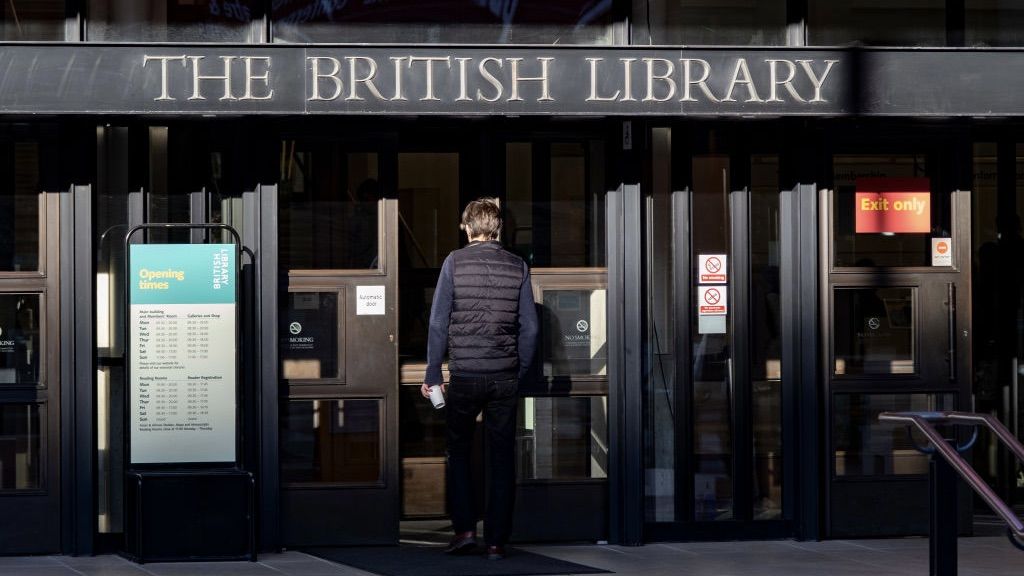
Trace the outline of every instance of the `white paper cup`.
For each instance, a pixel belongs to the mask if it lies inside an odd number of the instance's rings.
[[[442,388],[440,385],[434,385],[429,388],[430,399],[435,409],[439,409],[445,407],[445,400]]]

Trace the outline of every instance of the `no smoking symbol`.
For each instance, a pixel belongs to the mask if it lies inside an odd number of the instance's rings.
[[[716,257],[711,257],[707,259],[705,267],[708,273],[716,273],[720,271],[722,266],[720,259]]]
[[[714,289],[710,289],[705,292],[704,297],[705,302],[710,305],[714,305],[719,303],[721,296],[718,290]]]

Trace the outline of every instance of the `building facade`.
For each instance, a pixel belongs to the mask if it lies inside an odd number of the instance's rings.
[[[258,548],[398,542],[401,527],[445,516],[444,419],[420,398],[431,295],[445,254],[459,246],[460,207],[478,195],[498,196],[505,212],[504,243],[530,263],[543,334],[534,374],[520,386],[517,540],[605,540],[627,544],[673,539],[818,538],[919,534],[927,532],[927,462],[903,430],[877,422],[880,411],[953,409],[993,413],[1020,435],[1019,359],[1024,345],[1024,250],[1019,215],[1024,208],[1020,88],[1024,86],[1024,9],[996,0],[902,0],[898,2],[803,0],[670,1],[387,0],[32,0],[0,7],[0,203],[0,459],[0,517],[25,520],[0,523],[0,553],[89,553],[122,549],[135,521],[133,433],[140,431],[128,260],[136,244],[230,243],[238,233],[239,277],[235,451],[218,464],[253,475],[252,516]],[[1024,470],[982,435],[971,460],[1005,500],[1024,504]],[[975,503],[964,493],[961,516],[971,518]]]

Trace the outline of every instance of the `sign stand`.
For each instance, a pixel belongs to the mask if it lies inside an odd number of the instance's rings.
[[[242,467],[240,395],[240,266],[241,242],[237,231],[225,224],[146,224],[133,227],[125,235],[125,358],[126,386],[124,452],[127,456],[125,487],[125,556],[139,563],[158,561],[256,560],[255,531],[255,488],[253,475]],[[154,229],[196,229],[210,231],[229,232],[233,243],[162,244],[132,243],[134,234]]]

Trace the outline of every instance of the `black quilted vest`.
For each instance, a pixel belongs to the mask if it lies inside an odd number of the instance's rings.
[[[448,337],[450,371],[456,374],[470,374],[518,371],[518,311],[520,290],[524,279],[524,264],[521,258],[503,249],[497,241],[474,243],[450,254],[453,276],[453,298]]]

